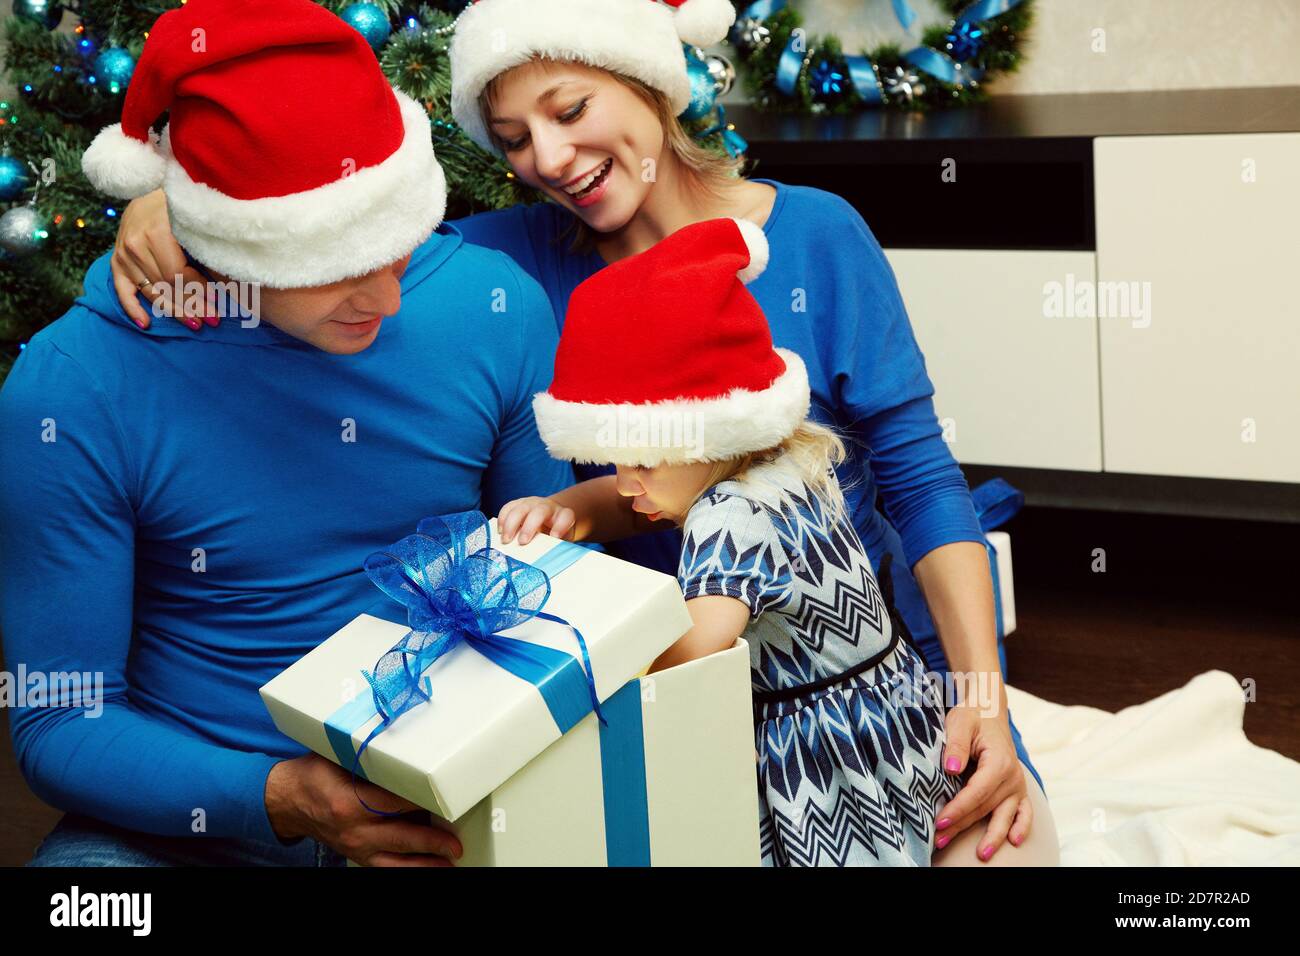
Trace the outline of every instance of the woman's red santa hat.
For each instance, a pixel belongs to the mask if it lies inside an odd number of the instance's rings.
[[[164,188],[174,236],[197,260],[230,277],[276,288],[312,287],[371,272],[398,260],[422,243],[442,221],[446,200],[445,178],[433,152],[429,120],[423,108],[388,82],[368,44],[354,28],[311,0],[192,0],[161,16],[152,28],[126,94],[121,122],[101,130],[83,156],[83,169],[95,188],[125,200]],[[170,120],[159,139],[151,129],[165,110]]]
[[[449,53],[452,77],[451,107],[454,119],[471,139],[487,150],[499,154],[479,111],[478,97],[496,76],[539,56],[561,62],[578,62],[631,76],[664,93],[678,114],[687,108],[692,96],[683,45],[708,46],[723,41],[737,14],[729,0],[476,0],[459,16]]]
[[[746,219],[717,219],[686,226],[645,252],[610,265],[580,284],[570,297],[550,388],[534,396],[533,406],[540,435],[553,457],[581,462],[647,466],[728,459],[775,446],[794,433],[810,412],[810,391],[805,367],[797,353],[773,347],[768,323],[758,303],[742,283],[756,279],[766,266],[769,251],[763,229]]]

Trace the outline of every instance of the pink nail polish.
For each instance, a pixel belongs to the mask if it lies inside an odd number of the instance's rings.
[[[188,317],[182,320],[184,324],[193,331],[198,331],[200,327],[199,321]]]
[[[987,861],[993,854],[993,846],[989,846],[981,850],[979,855],[982,860]]]
[[[941,830],[945,828],[951,824],[951,818],[946,817],[939,820],[936,825],[936,829]]]
[[[1012,836],[1009,838],[1013,845],[1019,846],[1023,838],[1018,836]]]
[[[219,316],[205,316],[203,320],[209,327],[217,327],[220,321]]]
[[[936,849],[941,849],[947,845],[951,838],[949,835],[941,835],[935,842]]]
[[[137,319],[131,319],[141,330],[145,330],[147,328],[146,324]]]
[[[960,762],[958,758],[954,756],[952,756],[947,759],[945,766],[949,772],[958,772],[960,768]]]

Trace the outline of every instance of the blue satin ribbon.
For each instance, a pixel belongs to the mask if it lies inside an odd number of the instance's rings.
[[[855,55],[846,55],[844,59],[853,87],[861,99],[870,104],[879,104],[884,102],[884,95],[878,77],[870,62],[866,57]]]
[[[919,46],[903,55],[904,61],[930,74],[945,83],[957,86],[963,86],[970,81],[979,79],[984,71],[968,66],[961,66],[947,54],[927,46]]]
[[[373,691],[343,705],[325,721],[326,735],[340,763],[365,779],[360,766],[360,755],[372,740],[402,714],[431,698],[430,682],[424,671],[457,645],[464,642],[507,671],[537,687],[561,735],[592,711],[604,726],[606,722],[595,689],[586,641],[569,622],[541,610],[550,596],[550,577],[572,565],[588,550],[570,542],[559,542],[534,566],[491,548],[487,519],[477,511],[423,519],[414,534],[365,559],[365,571],[380,590],[406,609],[406,624],[412,629],[377,662],[373,672],[361,671]],[[563,651],[497,633],[537,617],[569,627],[577,639],[583,661]],[[351,734],[378,714],[382,720],[354,752]]]
[[[785,7],[785,0],[757,0],[742,10],[736,21],[740,22],[749,18],[761,20],[766,19]]]
[[[901,25],[905,30],[909,29],[915,21],[917,16],[910,6],[907,0],[893,0],[893,8],[898,19]]]
[[[956,24],[979,22],[992,19],[1019,5],[1024,0],[977,0],[962,11],[956,18]]]
[[[609,866],[651,866],[649,819],[640,680],[631,680],[604,703],[610,720],[599,727],[606,842],[606,859]]]
[[[985,544],[990,563],[995,603],[995,617],[1000,659],[1005,673],[1005,653],[1002,644],[1005,635],[1003,631],[1003,610],[1000,592],[1000,580],[996,549],[986,535],[1016,515],[1024,505],[1024,494],[1001,478],[992,478],[971,491],[971,495],[982,530],[985,534]]]
[[[799,52],[794,49],[795,43],[799,38],[800,34],[792,34],[779,58],[775,73],[775,84],[785,95],[793,95],[802,67],[805,52]]]

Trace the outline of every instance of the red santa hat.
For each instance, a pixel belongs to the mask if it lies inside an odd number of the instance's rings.
[[[126,95],[121,122],[101,130],[83,156],[83,170],[97,189],[125,200],[164,188],[175,238],[199,261],[231,277],[276,288],[312,287],[371,272],[405,256],[437,229],[445,211],[446,184],[432,147],[429,121],[423,107],[389,84],[364,38],[340,18],[309,0],[190,0],[185,6],[163,14],[152,27]],[[151,129],[163,111],[169,111],[169,123],[159,138]]]
[[[727,0],[476,0],[458,18],[450,51],[453,117],[469,137],[485,149],[500,154],[482,119],[477,101],[484,88],[498,75],[539,56],[562,62],[579,62],[613,71],[639,80],[665,94],[678,114],[690,104],[691,91],[683,45],[710,46],[723,40],[736,17],[735,7]]]
[[[743,283],[757,278],[766,266],[769,251],[763,230],[746,219],[717,219],[686,226],[645,252],[610,265],[579,285],[570,298],[549,390],[534,395],[533,407],[540,435],[553,457],[583,462],[647,466],[727,459],[779,445],[808,417],[810,392],[805,366],[797,353],[773,347],[768,323],[758,303]]]

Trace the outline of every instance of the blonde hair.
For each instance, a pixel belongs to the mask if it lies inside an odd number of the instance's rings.
[[[715,463],[700,494],[692,501],[692,505],[717,483],[727,480],[741,480],[756,465],[770,462],[781,456],[788,456],[809,488],[828,510],[831,524],[846,517],[847,509],[843,488],[833,469],[847,458],[846,439],[835,429],[809,419],[801,423],[791,435],[776,446]],[[783,489],[782,500],[789,500]]]
[[[720,199],[726,186],[744,177],[745,157],[733,157],[701,145],[683,126],[667,97],[663,92],[636,79],[614,71],[592,66],[606,73],[640,96],[654,111],[664,131],[666,145],[684,173],[686,182],[698,191]],[[575,215],[571,224],[560,238],[570,238],[569,253],[584,254],[593,251],[598,233]],[[488,83],[479,97],[478,104],[485,128],[492,131],[491,115],[499,82],[506,73],[500,73]],[[556,63],[560,61],[538,55],[533,61]],[[501,147],[501,139],[491,132],[494,143]]]

